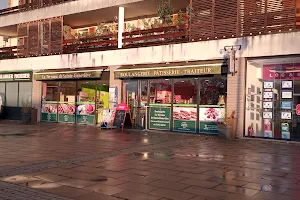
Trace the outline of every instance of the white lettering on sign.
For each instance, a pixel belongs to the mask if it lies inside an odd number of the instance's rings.
[[[14,74],[14,79],[30,79],[30,73],[22,73],[20,74]]]
[[[13,74],[0,74],[0,79],[13,79]]]

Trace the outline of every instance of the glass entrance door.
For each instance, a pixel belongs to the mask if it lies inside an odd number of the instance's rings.
[[[41,117],[41,121],[48,122],[57,122],[58,120],[58,115],[57,111],[59,98],[59,83],[57,82],[45,82],[44,81],[42,91],[43,89],[42,102]]]

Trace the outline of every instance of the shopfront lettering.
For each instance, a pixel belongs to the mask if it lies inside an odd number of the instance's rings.
[[[31,73],[6,73],[4,74],[0,74],[0,81],[31,81]]]
[[[123,78],[144,77],[157,77],[162,76],[160,77],[169,76],[174,76],[195,75],[216,74],[221,74],[221,66],[219,65],[220,66],[202,67],[189,67],[175,68],[171,68],[163,69],[165,68],[159,69],[146,69],[134,70],[130,69],[127,71],[124,70],[120,71],[115,70],[115,77],[118,78]]]
[[[43,74],[38,74],[38,73],[34,75],[35,80],[53,80],[70,79],[85,79],[96,78],[100,78],[102,72],[100,71],[98,72],[81,72],[65,73],[61,73]]]
[[[278,66],[274,65],[276,66],[264,66],[263,69],[263,78],[264,80],[283,79],[300,79],[300,67],[299,65],[295,66]]]

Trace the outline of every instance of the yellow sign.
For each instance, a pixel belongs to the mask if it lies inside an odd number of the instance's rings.
[[[215,65],[213,66],[190,66],[170,67],[164,67],[156,69],[157,68],[152,68],[146,69],[148,68],[132,69],[124,69],[116,70],[115,73],[115,78],[132,78],[137,77],[135,78],[142,77],[156,77],[175,76],[196,75],[220,74],[221,74],[221,65]]]

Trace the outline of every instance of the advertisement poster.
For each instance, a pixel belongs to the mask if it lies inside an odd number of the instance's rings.
[[[165,130],[170,130],[171,109],[172,108],[164,107],[150,107],[150,118],[149,127],[150,129]]]
[[[196,108],[180,107],[174,107],[173,110],[173,130],[176,131],[185,132],[196,133],[196,126],[197,114],[197,110]]]
[[[272,125],[270,122],[265,122],[264,127],[264,137],[271,138],[273,138]]]
[[[216,123],[217,121],[220,122],[224,121],[225,115],[225,108],[200,108],[199,116],[200,124],[200,131],[201,133],[214,134],[218,134],[218,128]]]
[[[282,123],[281,125],[282,135],[282,139],[290,139],[290,133],[289,124],[287,123]]]
[[[288,109],[288,110],[292,109],[292,102],[290,101],[283,101],[285,102],[281,102],[281,109]]]
[[[41,112],[41,121],[48,122],[57,122],[57,104],[55,103],[47,102],[43,102]]]
[[[116,111],[114,110],[104,109],[100,109],[99,117],[100,125],[101,128],[112,128],[112,126],[115,114]]]

